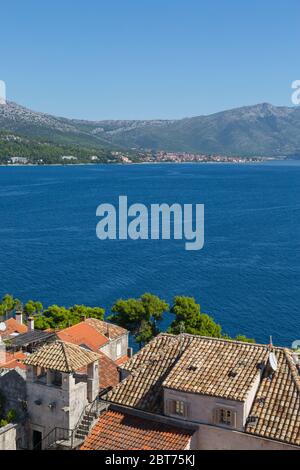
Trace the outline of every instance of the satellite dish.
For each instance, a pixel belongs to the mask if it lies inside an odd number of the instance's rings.
[[[1,322],[0,325],[0,332],[4,332],[6,329],[7,328],[5,323],[3,322]]]
[[[277,365],[278,367],[277,360],[277,359],[274,353],[272,351],[269,355],[269,362],[270,366],[274,373],[277,369]]]

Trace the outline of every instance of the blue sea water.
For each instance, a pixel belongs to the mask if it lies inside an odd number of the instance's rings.
[[[195,296],[203,312],[211,314],[229,335],[243,333],[261,342],[268,342],[271,334],[276,344],[289,346],[293,340],[300,337],[300,163],[236,165],[222,164],[167,164],[120,166],[98,165],[92,166],[0,167],[0,294],[11,293],[25,302],[29,299],[41,300],[45,306],[55,303],[68,306],[75,304],[102,305],[109,312],[114,300],[139,295],[149,290],[171,302],[174,295]],[[117,204],[119,195],[127,195],[129,204],[139,202],[149,205],[153,203],[205,203],[205,247],[200,251],[185,251],[183,241],[101,241],[96,238],[96,207],[103,202]],[[170,321],[170,315],[162,324],[165,329]]]

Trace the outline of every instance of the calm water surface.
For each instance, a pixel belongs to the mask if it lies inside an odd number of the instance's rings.
[[[45,306],[54,303],[68,306],[76,303],[104,306],[108,313],[114,300],[121,297],[137,296],[148,290],[170,300],[176,294],[195,296],[200,303],[202,311],[211,314],[229,334],[243,333],[261,342],[268,342],[271,334],[277,344],[290,345],[291,341],[300,337],[300,163],[286,163],[282,164],[250,165],[171,164],[165,165],[41,167],[0,167],[0,295],[9,292],[25,301],[31,298],[41,300]],[[128,195],[128,203],[205,203],[205,248],[197,252],[185,252],[183,241],[99,241],[96,237],[96,207],[103,202],[117,204],[118,195]],[[167,326],[170,316],[162,326]]]

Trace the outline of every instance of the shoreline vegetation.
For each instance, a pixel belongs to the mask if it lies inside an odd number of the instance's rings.
[[[41,330],[49,329],[56,330],[63,329],[78,323],[84,318],[94,318],[114,323],[128,330],[135,344],[140,348],[162,332],[161,325],[166,314],[172,314],[173,319],[165,332],[172,334],[186,333],[216,338],[234,340],[251,343],[255,343],[255,340],[240,334],[233,338],[223,331],[221,325],[217,324],[211,316],[201,312],[200,306],[193,297],[183,296],[175,296],[171,305],[156,295],[149,293],[145,293],[138,298],[120,299],[113,304],[110,315],[105,317],[105,309],[101,307],[91,307],[84,305],[75,305],[71,307],[52,305],[44,308],[41,302],[30,300],[23,305],[20,300],[8,294],[4,295],[0,303],[0,320],[4,321],[12,316],[17,310],[23,310],[25,325],[29,317],[33,317],[35,321],[35,328]]]
[[[238,164],[259,163],[272,160],[282,159],[287,157],[257,156],[253,155],[217,154],[210,154],[198,152],[170,151],[161,150],[157,151],[149,149],[136,148],[126,149],[115,148],[112,146],[107,147],[72,144],[68,144],[51,141],[41,137],[29,137],[6,131],[0,131],[0,166],[42,166],[55,165],[60,166],[75,165],[98,164],[144,164],[167,163],[231,163]]]

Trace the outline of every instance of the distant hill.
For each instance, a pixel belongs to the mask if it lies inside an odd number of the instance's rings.
[[[13,132],[32,138],[42,138],[60,145],[76,145],[96,149],[149,149],[153,150],[197,152],[212,154],[251,156],[292,156],[297,158],[300,154],[300,107],[276,107],[266,103],[234,109],[210,115],[174,120],[95,121],[75,120],[58,117],[32,111],[13,103],[9,103],[5,106],[0,106],[0,130]]]

